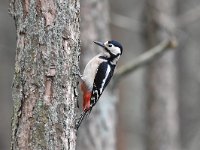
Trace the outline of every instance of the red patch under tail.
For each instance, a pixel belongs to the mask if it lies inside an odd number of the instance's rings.
[[[85,111],[89,110],[90,106],[90,103],[91,93],[86,86],[84,82],[81,84],[81,89],[83,93],[83,111]]]

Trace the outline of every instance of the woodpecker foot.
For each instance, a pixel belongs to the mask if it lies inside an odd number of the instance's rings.
[[[82,81],[82,77],[83,77],[80,72],[79,69],[78,71],[73,73],[75,75],[77,75]]]

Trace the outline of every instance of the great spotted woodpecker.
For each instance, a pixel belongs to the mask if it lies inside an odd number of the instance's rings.
[[[103,48],[103,52],[97,55],[89,61],[85,68],[82,77],[80,74],[81,80],[81,89],[83,93],[83,112],[80,117],[76,123],[76,129],[78,129],[82,121],[87,113],[91,112],[91,111],[93,107],[97,102],[102,94],[105,88],[108,84],[113,76],[114,70],[119,59],[122,54],[123,49],[122,45],[118,42],[114,40],[113,40],[103,43],[95,41],[93,42]]]

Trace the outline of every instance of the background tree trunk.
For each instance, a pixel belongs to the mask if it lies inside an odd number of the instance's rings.
[[[146,114],[145,110],[146,106],[146,99],[145,71],[146,67],[142,68],[129,75],[122,79],[118,85],[119,89],[119,94],[120,96],[117,111],[119,113],[117,125],[117,142],[118,150],[144,150],[146,147],[145,138],[146,140]],[[123,64],[124,65],[135,59],[147,49],[144,43],[143,38],[144,38],[142,32],[144,23],[142,18],[142,14],[144,14],[144,5],[145,0],[110,0],[111,14],[111,32],[112,36],[121,41],[124,47],[124,52],[120,59],[118,66]]]
[[[80,35],[79,28],[79,20],[80,10],[79,1],[61,1],[51,0],[47,1],[39,0],[12,0],[10,4],[10,12],[14,18],[16,26],[17,38],[16,59],[13,86],[13,93],[14,109],[12,121],[12,130],[11,149],[17,150],[30,149],[46,149],[50,150],[59,149],[74,150],[76,143],[76,134],[74,129],[75,109],[77,96],[76,92],[77,84],[77,80],[73,73],[78,69],[79,47],[79,39]]]
[[[182,148],[182,150],[199,150],[200,146],[200,115],[200,74],[199,70],[200,58],[200,48],[199,50],[200,44],[199,40],[200,38],[200,30],[199,26],[200,22],[200,1],[196,0],[189,0],[191,1],[183,0],[179,0],[178,7],[179,5],[179,11],[180,17],[184,23],[181,29],[182,37],[183,40],[180,47],[180,52],[178,56],[179,76],[179,93],[180,99],[179,107],[180,115],[180,133]]]
[[[116,109],[117,95],[112,91],[110,87],[107,88],[102,95],[100,99],[93,109],[89,116],[84,119],[83,123],[80,127],[78,135],[78,141],[77,150],[116,150],[116,117],[117,119]],[[99,47],[95,45],[92,41],[97,40],[104,42],[105,41],[110,40],[109,26],[108,21],[109,21],[108,0],[102,0],[100,1],[96,0],[90,1],[92,0],[81,0],[81,20],[82,18],[81,27],[81,31],[82,47],[82,51],[83,55],[81,56],[83,65],[82,68],[84,68],[87,62],[95,55],[101,51]],[[80,102],[82,105],[82,98]]]
[[[147,75],[148,90],[149,94],[147,101],[147,113],[148,129],[148,137],[147,150],[179,150],[179,129],[177,103],[178,103],[177,96],[176,64],[175,59],[175,51],[172,50],[168,52],[156,61],[149,67]],[[174,34],[175,25],[173,19],[176,15],[176,1],[174,0],[165,1],[159,0],[151,0],[147,2],[148,11],[147,13],[148,25],[147,29],[148,43],[149,47],[156,45],[159,41],[168,38]]]

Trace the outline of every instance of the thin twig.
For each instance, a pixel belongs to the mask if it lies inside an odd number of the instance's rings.
[[[161,42],[161,43],[154,47],[149,50],[135,59],[136,60],[131,61],[130,63],[123,66],[118,69],[117,70],[113,78],[114,78],[114,83],[116,83],[123,77],[127,75],[136,70],[142,66],[143,66],[155,59],[155,58],[159,56],[171,48],[175,48],[177,46],[177,42],[174,38],[173,40],[168,39]]]

